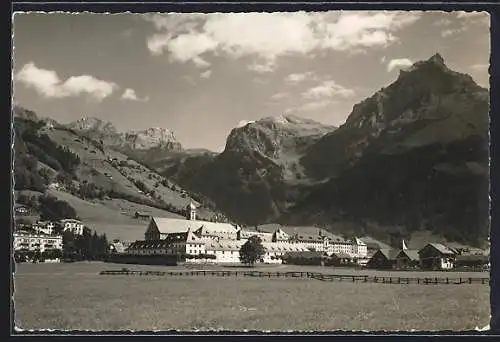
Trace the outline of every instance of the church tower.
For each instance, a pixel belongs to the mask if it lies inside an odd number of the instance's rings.
[[[192,202],[190,202],[186,209],[187,215],[187,219],[190,220],[196,220],[196,207],[194,203]]]
[[[402,248],[403,250],[407,250],[408,248],[404,240],[402,240]]]

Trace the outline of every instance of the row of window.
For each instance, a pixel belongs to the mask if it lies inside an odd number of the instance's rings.
[[[16,239],[17,241],[15,242],[20,243],[57,243],[58,241],[59,240],[51,239],[33,239],[35,238],[29,239],[30,238],[26,239]],[[59,242],[61,242],[60,239]]]

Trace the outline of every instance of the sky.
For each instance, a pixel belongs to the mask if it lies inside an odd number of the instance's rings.
[[[338,126],[344,123],[354,105],[397,79],[400,69],[440,52],[450,69],[471,75],[478,84],[488,88],[490,48],[489,14],[485,12],[462,12],[332,11],[328,12],[253,13],[117,14],[15,13],[13,21],[13,81],[14,103],[34,111],[41,117],[50,117],[61,123],[68,123],[83,117],[95,117],[111,122],[121,131],[161,127],[172,130],[178,141],[186,148],[204,148],[222,152],[229,132],[242,123],[270,116],[291,114]]]

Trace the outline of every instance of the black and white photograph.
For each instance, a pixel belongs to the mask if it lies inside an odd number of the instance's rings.
[[[12,219],[11,248],[13,325],[16,332],[219,332],[392,332],[487,331],[490,321],[490,166],[489,162],[490,86],[490,14],[484,11],[331,10],[327,11],[204,13],[166,13],[15,12],[12,17]]]

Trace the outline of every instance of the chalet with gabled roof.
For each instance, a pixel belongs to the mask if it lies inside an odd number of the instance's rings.
[[[398,255],[399,251],[395,249],[379,249],[370,259],[367,263],[367,268],[378,269],[391,269],[395,268],[396,264],[396,256]]]
[[[400,250],[396,257],[396,268],[399,269],[415,269],[419,267],[420,265],[420,258],[417,250],[405,249],[401,249],[403,250]]]
[[[433,270],[448,270],[454,268],[454,262],[456,255],[452,250],[442,244],[436,243],[430,243],[425,246],[418,252],[422,269]]]

